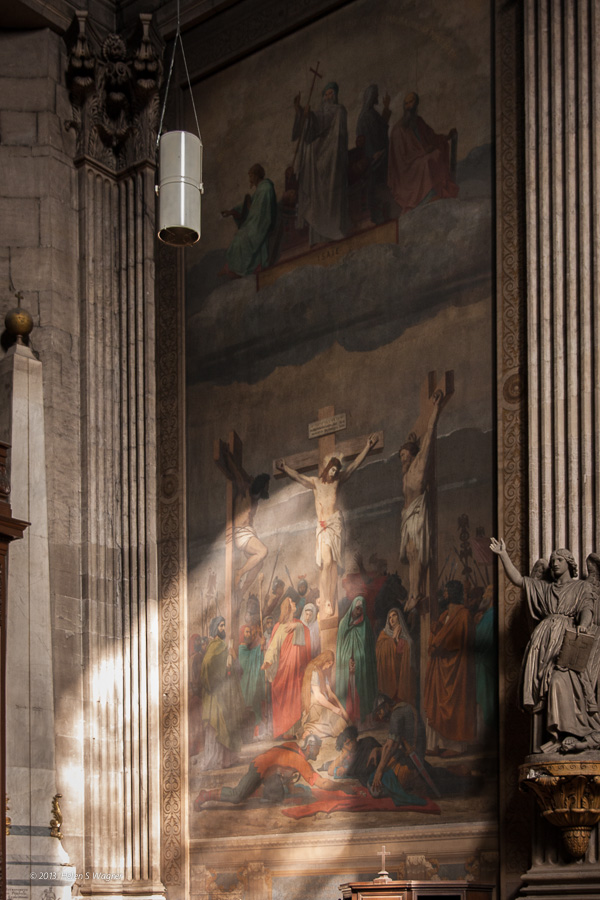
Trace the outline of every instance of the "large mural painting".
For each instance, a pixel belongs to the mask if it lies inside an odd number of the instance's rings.
[[[492,136],[489,4],[483,0],[356,0],[196,85],[194,92],[205,150],[202,241],[186,252],[189,764],[190,836],[196,838],[495,820],[495,612],[492,557],[494,475],[492,314]]]

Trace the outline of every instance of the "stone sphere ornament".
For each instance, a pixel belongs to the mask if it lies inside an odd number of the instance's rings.
[[[5,326],[8,332],[16,337],[17,343],[22,343],[24,338],[30,334],[33,328],[33,319],[30,313],[23,308],[17,307],[8,311],[5,317]]]

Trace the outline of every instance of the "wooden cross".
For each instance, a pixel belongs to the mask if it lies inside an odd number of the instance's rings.
[[[454,391],[454,372],[451,370],[445,372],[441,379],[437,380],[437,372],[434,370],[429,372],[421,385],[419,403],[419,414],[412,429],[419,439],[425,432],[432,412],[435,392],[439,391],[443,396],[440,405],[440,413],[447,404]],[[433,458],[434,451],[431,452]]]
[[[310,102],[310,98],[312,94],[317,77],[322,79],[322,73],[319,72],[320,61],[318,61],[314,70],[311,66],[310,71],[314,75],[309,96],[309,104]]]
[[[345,429],[345,415],[336,416],[333,405],[318,410],[318,421],[309,426],[309,436],[318,437],[318,448],[285,458],[286,465],[302,474],[316,467],[320,476],[332,455],[338,457],[340,462],[352,460],[358,456],[365,447],[369,436],[359,436],[336,444],[336,431]],[[334,591],[331,601],[332,611],[323,610],[319,622],[321,633],[321,650],[335,650],[338,622]],[[378,442],[370,452],[376,451],[381,452],[383,445],[383,432],[376,432]],[[273,472],[276,477],[285,477],[285,473],[276,468],[276,461],[273,461]]]
[[[337,456],[342,463],[354,459],[360,452],[368,439],[369,435],[354,437],[336,444],[336,431],[318,436],[318,448],[285,457],[286,463],[292,468],[301,473],[317,468],[319,476],[321,474],[331,456]],[[318,410],[318,420],[335,419],[335,411],[334,406],[327,406]],[[370,454],[382,452],[384,444],[384,431],[372,432],[377,435],[378,441]],[[276,460],[273,460],[273,474],[275,478],[287,477],[276,466]]]
[[[311,66],[309,71],[313,73],[313,78],[307,102],[307,106],[310,106],[311,99],[317,78],[323,78],[322,73],[319,72],[319,67],[320,61],[318,61],[315,70]],[[304,128],[302,128],[301,134],[297,142],[291,166],[292,172],[294,168],[298,152],[304,133]]]
[[[420,692],[422,700],[428,659],[428,650],[431,621],[430,606],[434,607],[434,615],[437,610],[437,605],[432,595],[437,586],[437,496],[435,490],[431,489],[435,482],[435,431],[431,443],[426,479],[429,489],[429,511],[431,527],[430,534],[430,555],[427,573],[426,595],[430,598],[430,604],[421,605],[420,626]],[[435,394],[439,391],[443,395],[440,404],[440,414],[449,401],[454,392],[454,371],[446,371],[438,382],[436,370],[429,372],[420,388],[419,414],[412,429],[417,438],[421,439],[427,429],[433,411]]]
[[[242,442],[237,433],[232,430],[227,443],[220,439],[216,439],[214,445],[214,462],[227,479],[226,496],[226,549],[225,572],[225,596],[224,613],[226,620],[226,627],[232,641],[234,637],[237,622],[234,622],[233,587],[234,581],[234,541],[233,537],[234,517],[235,483],[241,479],[250,485],[251,479],[242,466],[243,454],[243,447]]]
[[[378,853],[376,855],[380,856],[382,861],[380,874],[387,872],[386,867],[386,856],[390,855],[388,851],[387,853],[385,845],[382,845],[382,850]]]

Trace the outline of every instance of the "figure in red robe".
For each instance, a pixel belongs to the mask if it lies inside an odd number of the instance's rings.
[[[275,625],[262,667],[265,671],[267,680],[272,684],[273,737],[277,737],[291,731],[302,717],[302,683],[305,670],[311,659],[310,631],[306,625],[293,618],[294,606],[290,598],[286,597],[282,602],[279,622]]]
[[[429,643],[429,659],[425,677],[424,706],[427,718],[427,746],[429,752],[433,751],[444,757],[455,756],[465,752],[469,743],[474,741],[476,736],[475,681],[473,646],[473,626],[469,611],[463,606],[463,587],[460,581],[449,581],[443,595],[448,604],[432,627]]]
[[[388,185],[396,203],[405,211],[415,208],[424,201],[446,198],[455,198],[458,194],[458,187],[452,179],[450,171],[450,158],[448,142],[456,139],[456,129],[452,129],[447,135],[436,134],[417,113],[419,100],[418,95],[412,91],[404,99],[404,115],[393,127],[390,137],[388,168]]]

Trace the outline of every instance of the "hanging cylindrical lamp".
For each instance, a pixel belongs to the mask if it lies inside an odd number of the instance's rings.
[[[203,192],[202,175],[202,142],[180,29],[180,19],[179,0],[177,0],[177,28],[173,46],[173,52],[165,92],[156,145],[158,153],[158,183],[155,188],[159,199],[158,210],[158,236],[161,241],[172,246],[184,247],[196,243],[201,237],[201,196]],[[198,135],[183,131],[172,131],[161,134],[166,107],[169,86],[178,42],[180,44]]]
[[[158,188],[159,206],[158,221],[159,227],[158,238],[165,243],[176,246],[188,246],[197,242],[201,235],[201,195],[203,190],[202,179],[202,144],[200,138],[191,133],[183,131],[165,132],[160,138],[159,151],[159,181]]]

